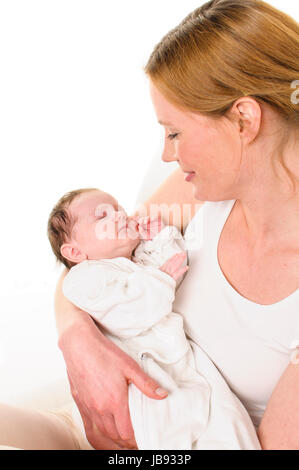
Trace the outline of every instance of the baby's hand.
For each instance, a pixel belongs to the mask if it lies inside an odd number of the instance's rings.
[[[159,269],[169,275],[175,280],[176,280],[182,276],[189,268],[188,266],[181,267],[182,264],[185,260],[187,256],[186,252],[182,251],[182,252],[176,254],[167,260]]]
[[[141,238],[145,240],[151,240],[161,231],[164,226],[161,215],[157,215],[159,216],[153,217],[148,216],[137,218],[136,216],[135,220],[138,222],[139,226],[138,228]]]

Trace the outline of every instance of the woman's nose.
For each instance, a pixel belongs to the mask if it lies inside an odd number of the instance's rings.
[[[165,144],[164,147],[162,155],[162,157],[161,157],[164,162],[168,162],[177,161],[178,159],[176,154],[176,150],[174,145]]]

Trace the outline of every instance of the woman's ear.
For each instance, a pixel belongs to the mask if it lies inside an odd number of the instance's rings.
[[[60,251],[62,256],[66,259],[72,262],[77,264],[87,259],[87,255],[70,243],[66,243],[61,246]]]
[[[236,118],[239,126],[239,131],[243,138],[246,138],[248,142],[253,141],[256,137],[259,131],[261,124],[261,118],[262,112],[260,104],[257,101],[250,97],[243,97],[236,101],[233,106],[232,111]]]

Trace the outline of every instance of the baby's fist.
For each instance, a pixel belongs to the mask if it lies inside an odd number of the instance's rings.
[[[139,227],[139,232],[142,239],[147,240],[151,240],[162,230],[164,226],[161,215],[159,215],[155,217],[145,216],[147,217],[142,217],[138,219]]]
[[[185,260],[187,256],[186,252],[183,251],[174,255],[165,262],[159,269],[172,277],[175,281],[181,277],[189,268],[188,266],[181,267],[182,264]]]

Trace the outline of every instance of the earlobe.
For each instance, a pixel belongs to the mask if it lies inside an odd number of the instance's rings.
[[[261,122],[261,107],[257,101],[249,97],[245,97],[240,99],[240,101],[236,103],[236,111],[239,117],[238,121],[241,134],[244,134],[246,129],[246,135],[252,140],[255,138],[259,130]]]
[[[69,243],[66,243],[61,246],[60,251],[62,256],[66,259],[74,263],[79,263],[83,261],[87,258],[86,254],[82,253],[83,252],[76,247]]]

